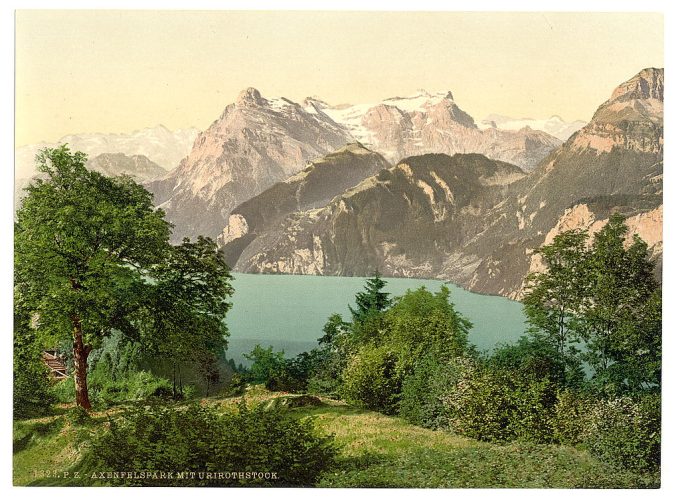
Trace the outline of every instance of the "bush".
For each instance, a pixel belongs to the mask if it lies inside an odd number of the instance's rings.
[[[444,395],[457,383],[459,367],[452,363],[443,363],[432,355],[427,355],[416,363],[413,373],[404,380],[399,408],[399,415],[410,423],[432,429],[444,428],[448,426],[447,407],[443,400]]]
[[[145,400],[153,397],[160,398],[171,398],[173,394],[171,384],[167,379],[156,376],[147,371],[127,372],[123,377],[113,381],[107,376],[93,373],[89,382],[89,387],[92,401],[97,404],[108,405],[129,401]],[[185,386],[185,398],[189,398],[191,394],[189,387]]]
[[[554,440],[559,444],[578,445],[583,443],[586,435],[590,428],[589,424],[592,422],[592,414],[597,402],[593,397],[585,393],[565,389],[558,392],[556,397],[556,401],[553,414],[550,420],[552,427]]]
[[[584,443],[589,451],[603,461],[625,468],[643,472],[657,470],[660,465],[660,450],[661,402],[659,394],[648,394],[637,398],[629,397],[620,397],[599,401],[593,409],[589,427],[584,436]]]
[[[68,420],[72,425],[77,426],[81,426],[86,424],[91,420],[90,416],[87,411],[83,408],[79,406],[75,406],[70,408],[66,411],[65,415]]]
[[[42,415],[48,412],[51,405],[55,400],[53,395],[50,391],[48,372],[47,367],[39,361],[34,361],[26,362],[17,369],[17,365],[14,366],[13,379],[13,416],[18,419],[27,418]]]
[[[71,403],[75,402],[75,391],[74,382],[72,377],[68,377],[68,378],[58,381],[50,387],[50,394],[57,403]]]
[[[256,384],[263,384],[270,380],[277,374],[283,371],[285,364],[284,351],[275,352],[273,346],[265,348],[257,344],[250,353],[242,355],[248,360],[252,362],[248,372],[248,376],[250,381]]]
[[[260,406],[250,410],[243,401],[237,411],[221,414],[214,409],[193,404],[185,408],[149,407],[134,410],[125,417],[111,421],[110,430],[93,442],[88,461],[98,470],[107,471],[143,472],[158,471],[178,473],[195,472],[195,478],[139,479],[107,479],[107,483],[118,485],[175,486],[313,486],[332,464],[337,451],[332,442],[332,437],[318,435],[311,421],[295,419],[278,409],[265,410]],[[232,472],[276,473],[276,479],[257,476],[246,478],[231,476]],[[198,478],[200,472],[223,473],[223,478]]]
[[[350,361],[343,375],[342,395],[348,402],[366,407],[370,409],[388,414],[395,414],[398,410],[398,404],[402,385],[403,373],[398,367],[398,357],[388,346],[375,347],[371,346],[364,346]]]
[[[461,364],[460,378],[445,396],[443,400],[447,406],[451,429],[458,433],[485,441],[495,441],[506,442],[516,440],[533,441],[543,443],[552,442],[552,429],[550,418],[556,398],[556,388],[548,379],[536,380],[511,372],[484,367],[470,360],[463,360]]]
[[[18,418],[26,418],[44,414],[48,411],[54,400],[50,390],[50,383],[48,367],[41,361],[41,348],[35,339],[34,334],[30,327],[30,321],[25,313],[17,308],[18,304],[15,298],[13,349],[13,417]]]
[[[320,366],[320,353],[317,349],[310,352],[304,352],[293,358],[285,359],[278,367],[273,369],[265,382],[265,387],[271,391],[300,392],[306,391],[309,378],[314,369]]]

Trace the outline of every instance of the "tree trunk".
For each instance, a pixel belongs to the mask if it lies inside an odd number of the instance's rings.
[[[89,345],[84,345],[83,340],[82,326],[80,318],[76,315],[72,315],[71,319],[73,326],[73,345],[74,367],[74,377],[76,400],[76,404],[82,407],[86,410],[90,410],[91,406],[89,399],[87,384],[87,359],[91,349]]]

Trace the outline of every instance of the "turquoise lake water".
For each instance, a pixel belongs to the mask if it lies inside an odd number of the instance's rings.
[[[316,347],[318,338],[322,336],[322,329],[328,318],[334,312],[341,314],[346,321],[350,319],[348,304],[354,304],[354,294],[363,289],[366,278],[358,277],[307,276],[299,275],[262,275],[233,273],[235,294],[231,300],[233,306],[226,318],[230,333],[227,357],[232,358],[238,363],[247,363],[242,354],[248,352],[258,343],[263,346],[273,346],[277,351],[284,350],[287,357]],[[521,304],[502,297],[474,294],[452,284],[446,284],[451,291],[450,298],[458,311],[468,318],[474,325],[469,334],[469,341],[481,350],[489,350],[499,343],[516,341],[524,332],[525,322]],[[435,280],[396,278],[383,278],[388,282],[385,290],[393,296],[424,286],[431,291],[438,291],[444,282]]]

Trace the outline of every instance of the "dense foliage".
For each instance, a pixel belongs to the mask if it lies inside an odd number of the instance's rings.
[[[342,396],[350,403],[362,405],[372,410],[376,410],[388,414],[393,414],[397,412],[403,377],[403,373],[398,355],[387,345],[377,346],[365,345],[350,359],[343,376]]]
[[[15,418],[24,418],[44,413],[54,400],[51,393],[47,367],[41,361],[42,349],[30,334],[30,321],[27,317],[25,311],[20,310],[20,299],[15,298],[14,315],[13,362],[13,413]]]
[[[324,394],[388,414],[397,414],[413,424],[435,429],[445,429],[484,441],[501,442],[558,443],[585,447],[605,462],[632,470],[652,472],[658,469],[660,440],[661,290],[653,275],[653,265],[646,246],[637,236],[630,238],[622,217],[616,214],[590,241],[584,231],[573,230],[557,235],[552,242],[539,250],[545,269],[527,277],[524,303],[528,324],[527,334],[515,343],[500,345],[491,354],[480,355],[466,342],[470,324],[454,308],[446,288],[434,294],[422,288],[392,299],[381,290],[387,285],[377,273],[356,296],[356,307],[351,307],[352,319],[348,323],[336,314],[330,316],[316,350],[287,360],[280,353],[277,368],[278,382],[295,382],[294,386],[284,389]]]
[[[579,376],[581,364],[587,364],[593,371],[593,385],[599,389],[615,393],[648,391],[660,388],[661,372],[661,289],[653,274],[654,262],[650,260],[647,245],[636,235],[627,247],[627,229],[622,216],[617,214],[595,235],[591,247],[586,244],[587,235],[581,231],[568,231],[555,237],[552,243],[543,247],[539,251],[546,267],[545,272],[531,274],[527,279],[527,290],[523,301],[530,326],[529,333],[533,338],[550,344],[558,356],[564,383],[569,384]]]
[[[175,407],[135,408],[124,418],[111,421],[109,430],[94,441],[89,461],[96,470],[116,472],[153,472],[194,473],[193,477],[189,476],[158,479],[110,479],[108,483],[124,485],[169,486],[311,486],[332,466],[336,453],[331,437],[319,434],[310,421],[296,419],[277,409],[266,410],[261,406],[249,409],[242,401],[237,411],[224,413],[194,404],[184,408]],[[250,473],[247,477],[240,477],[238,473]],[[207,477],[208,472],[216,475]]]
[[[201,368],[208,388],[216,381],[216,357],[223,354],[228,333],[222,321],[230,305],[226,300],[232,292],[229,272],[213,240],[200,237],[193,243],[187,240],[176,246],[169,245],[170,224],[164,220],[164,211],[155,208],[151,194],[128,176],[108,177],[85,168],[85,155],[63,147],[41,151],[36,158],[39,175],[29,186],[16,215],[15,234],[15,299],[24,319],[32,320],[21,336],[42,349],[70,346],[76,404],[87,409],[91,407],[88,384],[88,357],[116,330],[128,340],[138,342],[143,353],[170,361],[175,370],[180,363],[189,361]],[[177,391],[173,375],[173,395]]]

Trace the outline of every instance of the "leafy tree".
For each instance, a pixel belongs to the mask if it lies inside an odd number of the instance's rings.
[[[164,211],[154,208],[151,194],[127,176],[111,178],[85,168],[85,155],[62,146],[56,149],[45,149],[36,157],[39,171],[45,176],[31,184],[17,214],[15,229],[15,286],[22,296],[24,309],[37,320],[32,334],[41,345],[59,346],[69,339],[72,345],[76,403],[86,409],[91,407],[87,384],[88,354],[116,329],[128,341],[139,341],[145,354],[155,353],[172,359],[187,358],[197,361],[202,350],[216,355],[223,352],[227,334],[223,319],[230,305],[225,299],[232,294],[229,272],[213,240],[201,237],[194,243],[186,239],[178,246],[169,246],[170,226],[164,219]]]
[[[469,321],[456,311],[449,299],[450,291],[446,286],[442,286],[439,292],[433,294],[423,287],[413,291],[409,290],[402,296],[397,298],[385,314],[386,329],[384,332],[382,341],[399,351],[401,363],[408,373],[415,363],[426,354],[430,354],[443,361],[463,354],[468,348],[468,332],[472,325]]]
[[[243,355],[246,359],[252,362],[251,366],[248,373],[251,380],[256,383],[265,383],[271,378],[282,371],[285,366],[285,359],[283,351],[275,352],[272,346],[265,348],[257,344],[251,352]]]
[[[227,345],[228,330],[223,321],[231,305],[226,299],[234,293],[230,283],[233,278],[214,241],[200,235],[194,243],[186,238],[178,245],[170,247],[166,258],[151,269],[149,274],[153,281],[153,288],[149,289],[144,305],[141,310],[140,319],[146,320],[142,334],[146,349],[147,354],[154,355],[170,363],[174,394],[181,394],[181,371],[183,367],[191,366],[197,369],[207,390],[220,381],[219,361],[223,360]]]
[[[92,348],[97,347],[112,328],[130,331],[134,324],[125,316],[136,307],[135,302],[152,266],[162,260],[166,250],[170,230],[161,210],[155,210],[151,194],[128,177],[109,178],[85,168],[85,155],[79,152],[72,154],[66,146],[54,149],[45,149],[36,156],[38,170],[45,176],[31,183],[17,213],[15,229],[15,284],[25,300],[25,307],[37,317],[36,338],[53,346],[66,337],[71,338],[73,346],[74,376],[77,404],[86,409],[90,408],[87,384],[87,357]]]
[[[349,307],[353,320],[361,322],[372,316],[385,310],[390,306],[391,302],[389,297],[389,293],[383,291],[383,289],[388,283],[381,278],[380,272],[376,270],[375,275],[367,280],[363,292],[358,292],[355,297],[356,308]]]
[[[586,232],[579,230],[571,230],[556,236],[551,244],[542,247],[538,250],[546,267],[545,272],[528,274],[526,285],[526,294],[523,299],[524,310],[529,326],[528,332],[538,346],[544,343],[552,347],[557,354],[557,362],[559,370],[558,380],[564,382],[569,380],[568,374],[579,376],[579,365],[575,343],[583,340],[585,327],[580,313],[586,293],[588,274],[587,261]]]
[[[567,383],[579,383],[581,374],[579,359],[588,364],[594,372],[593,385],[598,389],[616,393],[640,391],[660,386],[661,372],[661,289],[653,274],[655,262],[650,259],[647,245],[636,235],[628,246],[627,237],[628,230],[623,216],[615,213],[602,229],[594,235],[592,247],[587,246],[584,231],[571,231],[558,235],[552,244],[539,249],[547,268],[545,272],[529,275],[527,293],[523,301],[529,325],[529,333],[538,346],[542,341],[551,345],[558,354],[563,376],[560,380]],[[577,347],[586,348],[584,356],[579,357]]]
[[[589,279],[586,305],[583,316],[588,329],[586,361],[594,368],[596,381],[611,391],[635,391],[650,386],[660,386],[661,338],[661,289],[653,274],[654,262],[650,260],[647,244],[635,235],[630,246],[626,246],[626,235],[628,230],[622,215],[613,215],[600,232],[595,234],[592,250],[588,261]]]

